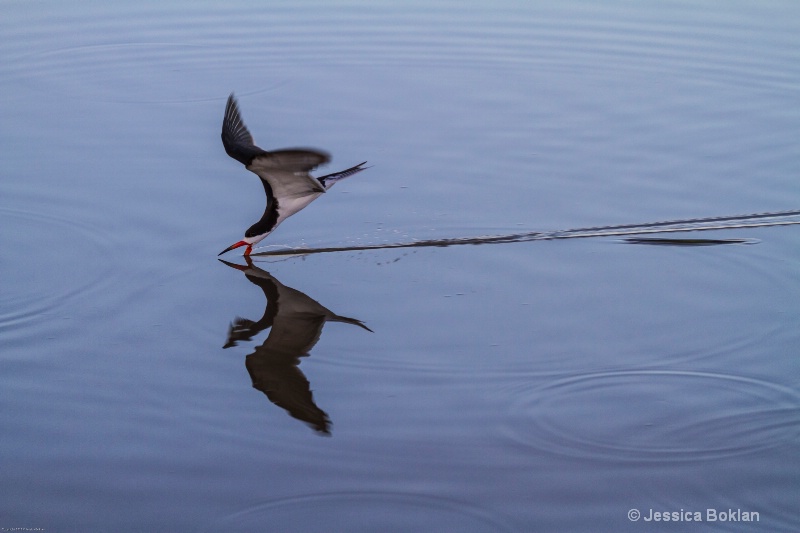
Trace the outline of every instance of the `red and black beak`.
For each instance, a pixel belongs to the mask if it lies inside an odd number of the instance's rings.
[[[244,255],[249,256],[252,248],[251,244],[245,241],[240,241],[230,246],[221,252],[218,256],[227,253],[227,252],[242,246],[247,246]]]

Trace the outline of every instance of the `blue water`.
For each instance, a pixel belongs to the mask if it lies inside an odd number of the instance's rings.
[[[250,268],[236,252],[224,256],[240,270],[215,260],[264,212],[258,179],[224,153],[219,136],[226,97],[234,90],[255,141],[265,149],[310,145],[333,154],[327,173],[367,160],[373,167],[343,182],[259,244],[261,252],[288,248],[359,247],[800,209],[800,8],[794,3],[463,3],[189,3],[178,0],[154,3],[7,3],[0,18],[0,158],[0,435],[0,527],[53,531],[798,531],[800,488],[800,327],[800,230],[792,225],[667,234],[667,246],[634,245],[618,237],[360,250],[293,256],[256,256]],[[649,512],[708,511],[758,512],[758,522],[647,522]],[[362,321],[371,331],[333,319],[334,314]],[[735,242],[697,247],[683,238]]]

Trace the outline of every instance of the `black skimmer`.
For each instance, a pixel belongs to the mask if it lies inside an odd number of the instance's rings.
[[[225,249],[220,255],[238,247],[247,246],[244,255],[250,255],[253,245],[264,239],[284,220],[304,208],[334,185],[337,181],[357,173],[365,169],[366,161],[342,171],[316,178],[308,174],[315,168],[330,161],[330,156],[325,152],[306,148],[286,149],[268,152],[255,145],[251,134],[242,120],[234,94],[232,92],[227,101],[221,136],[224,147],[229,156],[244,164],[246,168],[259,176],[266,194],[266,208],[262,217],[246,231],[244,239],[239,241]]]
[[[249,281],[261,288],[266,298],[266,307],[262,317],[256,321],[237,317],[230,326],[225,348],[236,346],[237,342],[249,340],[264,329],[271,328],[266,340],[251,354],[246,356],[245,362],[253,387],[263,392],[271,402],[287,411],[292,417],[304,421],[321,434],[329,435],[331,422],[327,414],[315,404],[309,382],[299,367],[301,357],[307,356],[319,340],[325,322],[342,322],[358,326],[372,332],[361,320],[337,315],[300,291],[283,285],[268,272],[253,265],[252,260],[246,256],[247,266],[220,260],[227,265],[243,272]]]

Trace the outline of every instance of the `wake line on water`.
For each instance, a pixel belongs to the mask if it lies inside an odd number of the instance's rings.
[[[436,247],[527,242],[580,238],[638,235],[658,233],[691,232],[730,229],[783,226],[800,224],[800,210],[687,219],[620,225],[601,226],[542,232],[538,231],[520,232],[510,234],[452,238],[443,238],[394,243],[351,245],[310,248],[284,248],[253,253],[252,256],[267,257],[339,252],[407,248]],[[733,239],[729,240],[709,240],[706,244],[741,243],[755,242],[747,239]],[[703,244],[703,240],[686,240],[686,244],[694,245]],[[631,243],[645,243],[645,239],[630,239]],[[669,244],[680,244],[681,239],[670,239]]]

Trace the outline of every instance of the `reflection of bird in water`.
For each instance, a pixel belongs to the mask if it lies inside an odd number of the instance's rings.
[[[271,328],[268,338],[254,352],[246,357],[246,366],[252,380],[253,387],[265,393],[271,402],[286,410],[291,416],[307,423],[314,429],[323,434],[330,434],[330,421],[327,414],[315,404],[309,382],[299,367],[300,357],[305,357],[319,340],[325,321],[342,322],[356,325],[368,331],[372,331],[362,321],[337,315],[303,293],[282,284],[269,273],[253,265],[249,257],[245,256],[248,266],[240,265],[220,260],[227,265],[244,272],[248,280],[261,288],[268,302],[264,314],[258,321],[237,318],[231,325],[224,348],[234,346],[240,341],[247,341],[264,329]]]
[[[252,136],[241,118],[236,100],[231,93],[227,102],[221,135],[223,144],[228,155],[244,164],[246,168],[259,176],[266,194],[266,208],[262,218],[246,231],[244,239],[225,249],[220,255],[238,247],[247,246],[244,255],[250,255],[253,245],[259,242],[272,232],[282,221],[301,210],[333,186],[337,181],[357,173],[365,169],[364,162],[346,170],[316,178],[308,173],[318,166],[331,160],[329,155],[321,151],[309,149],[289,149],[267,152],[255,145]]]

